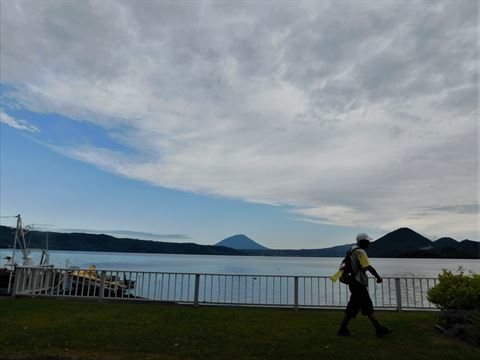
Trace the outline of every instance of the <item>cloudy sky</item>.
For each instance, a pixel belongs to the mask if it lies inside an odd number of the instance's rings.
[[[181,241],[212,243],[235,233],[245,233],[269,247],[321,247],[349,242],[357,231],[368,231],[377,237],[404,225],[432,238],[443,236],[478,239],[478,88],[479,22],[477,1],[447,1],[190,2],[130,1],[1,1],[1,216],[22,213],[28,222],[46,224],[51,227],[144,232]]]

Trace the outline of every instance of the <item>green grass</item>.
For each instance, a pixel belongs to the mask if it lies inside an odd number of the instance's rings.
[[[396,331],[387,338],[379,339],[374,336],[373,330],[367,319],[360,316],[349,326],[356,337],[344,338],[336,336],[336,331],[342,315],[342,311],[244,308],[204,307],[197,308],[174,305],[127,303],[101,303],[69,300],[0,298],[0,356],[42,355],[61,356],[85,359],[283,359],[377,359],[469,359],[480,358],[480,349],[439,334],[433,328],[437,313],[389,312],[378,312],[380,321]]]

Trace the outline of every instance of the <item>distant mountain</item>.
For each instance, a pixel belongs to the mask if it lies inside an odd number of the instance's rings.
[[[454,248],[456,247],[458,243],[455,239],[448,237],[443,237],[433,242],[433,247],[438,249],[449,248]]]
[[[385,235],[372,243],[368,251],[369,256],[374,257],[391,257],[395,258],[400,257],[423,258],[456,258],[475,259],[480,258],[480,243],[476,241],[466,240],[459,242],[451,238],[445,237],[433,242],[425,237],[408,228],[401,228]]]
[[[469,258],[480,258],[480,243],[476,241],[468,240],[463,240],[457,245],[457,249],[459,250],[462,255],[464,255]]]
[[[63,233],[49,232],[49,248],[53,250],[96,251],[142,253],[202,254],[217,255],[246,255],[279,256],[328,257],[342,257],[353,244],[347,244],[321,249],[269,249],[261,245],[244,235],[236,235],[221,241],[214,246],[201,245],[193,243],[179,243],[141,240],[126,238],[118,238],[103,234],[77,233]],[[399,258],[403,257],[424,258],[453,258],[480,259],[480,243],[476,241],[466,240],[459,242],[451,238],[442,238],[433,242],[423,236],[408,228],[401,228],[385,235],[372,243],[367,251],[370,257],[384,257]],[[25,236],[31,248],[44,248],[46,232],[34,231]],[[11,248],[13,241],[14,229],[0,225],[0,248]]]
[[[318,249],[277,249],[255,250],[245,250],[243,251],[250,255],[261,256],[284,256],[293,257],[297,256],[300,257],[343,257],[353,244],[346,244],[328,248]]]
[[[245,235],[239,234],[240,235],[235,235],[227,238],[215,244],[215,246],[222,246],[227,247],[238,250],[268,250],[268,248],[264,247]]]
[[[401,228],[387,234],[373,242],[368,250],[369,257],[399,257],[403,253],[407,251],[433,248],[432,241],[427,238],[408,228]]]
[[[370,257],[397,258],[467,258],[480,258],[480,243],[475,241],[467,240],[459,242],[451,238],[441,238],[434,242],[412,230],[408,228],[400,228],[383,236],[372,243],[367,252]],[[291,249],[277,250],[244,250],[252,255],[275,256],[298,256],[321,257],[343,257],[353,244],[347,244],[329,248],[319,249],[307,249],[295,250]]]
[[[219,246],[201,245],[193,243],[179,243],[141,240],[126,238],[118,238],[103,234],[77,233],[68,233],[48,232],[49,249],[56,250],[93,251],[118,252],[147,253],[197,254],[224,255],[243,255],[243,254],[231,248]],[[44,248],[46,233],[38,231],[31,231],[26,236],[26,241],[30,244],[30,248]],[[0,226],[0,248],[8,248],[12,247],[15,230],[9,227],[4,226]]]

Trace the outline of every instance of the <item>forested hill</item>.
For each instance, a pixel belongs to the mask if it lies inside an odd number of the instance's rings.
[[[118,238],[103,234],[75,233],[70,233],[48,232],[48,249],[56,250],[93,251],[118,252],[153,253],[190,254],[231,255],[238,255],[241,253],[236,250],[222,246],[201,245],[193,243],[180,243],[140,240],[125,238]],[[46,232],[32,231],[25,236],[30,248],[45,248]],[[15,230],[9,227],[0,226],[0,248],[8,248],[12,247]]]
[[[433,241],[408,228],[401,228],[387,234],[372,242],[367,252],[370,257],[397,258],[449,258],[480,259],[480,242],[469,240],[457,241],[451,238],[443,238]],[[251,255],[276,256],[307,256],[330,257],[342,257],[354,243],[349,244],[321,249],[307,249],[295,250],[291,249],[277,250],[270,249],[256,250],[242,250],[247,252]]]
[[[259,244],[251,239],[245,235],[239,234],[240,235],[235,235],[225,239],[215,244],[215,246],[224,246],[239,250],[269,250],[264,246]]]
[[[320,257],[339,257],[344,256],[346,251],[350,248],[352,244],[346,244],[328,248],[318,249],[234,249],[226,246],[202,245],[191,243],[166,242],[139,240],[127,238],[118,238],[103,234],[77,233],[68,233],[48,232],[49,249],[56,250],[91,251],[149,253],[192,254],[221,255],[289,256]],[[400,228],[383,236],[372,243],[367,251],[370,257],[409,258],[453,258],[480,259],[480,242],[468,240],[459,241],[449,238],[442,238],[436,241],[432,241],[408,228]],[[45,248],[46,232],[34,231],[27,234],[26,238],[30,248]],[[0,248],[11,248],[13,243],[14,229],[0,225]]]
[[[373,242],[368,252],[369,256],[376,257],[395,257],[418,258],[453,258],[476,259],[480,258],[480,242],[476,241],[468,240],[457,241],[451,238],[443,238],[433,241],[408,228],[400,228],[385,235]]]

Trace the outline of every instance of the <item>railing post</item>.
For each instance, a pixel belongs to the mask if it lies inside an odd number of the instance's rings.
[[[12,265],[11,272],[10,272],[8,284],[7,289],[7,295],[12,289],[12,281],[14,273],[16,270],[16,266]]]
[[[47,268],[45,271],[44,275],[44,279],[43,290],[45,291],[45,295],[47,295],[50,287],[51,277],[52,277],[53,269]],[[52,285],[53,287],[53,284]]]
[[[195,274],[195,282],[194,299],[194,306],[197,307],[198,307],[199,299],[200,279],[200,274]]]
[[[20,281],[20,274],[22,273],[22,269],[16,267],[13,271],[12,269],[12,275],[14,270],[15,274],[14,272],[14,280],[12,288],[12,298],[15,298],[17,293]]]
[[[37,269],[35,268],[33,269],[32,270],[32,275],[33,279],[31,279],[32,289],[30,295],[31,297],[35,297],[34,296],[37,290],[37,277],[38,279],[37,273]]]
[[[397,312],[400,312],[402,309],[402,304],[401,289],[401,285],[400,278],[396,278],[395,281],[396,294],[397,306]]]
[[[106,272],[104,271],[102,271],[100,276],[100,280],[99,297],[99,301],[101,302],[104,297],[104,293],[106,277]]]
[[[299,291],[298,282],[298,276],[295,276],[294,279],[294,309],[297,310],[298,310],[298,289]]]

